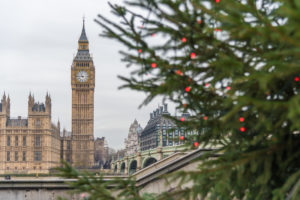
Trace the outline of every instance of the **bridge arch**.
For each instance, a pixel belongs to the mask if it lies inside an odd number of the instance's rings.
[[[126,165],[124,161],[121,165],[120,172],[122,174],[126,173],[125,172]]]
[[[145,159],[143,164],[143,168],[147,167],[151,165],[156,162],[157,162],[157,159],[153,157],[149,157]]]
[[[114,166],[114,173],[117,173],[118,167],[116,163]]]
[[[132,160],[129,165],[129,174],[132,174],[136,172],[137,170],[137,160]]]

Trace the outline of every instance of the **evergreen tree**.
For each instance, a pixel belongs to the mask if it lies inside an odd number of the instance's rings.
[[[203,147],[211,145],[219,147],[202,158],[202,164],[192,172],[179,172],[176,177],[184,180],[193,181],[194,187],[159,195],[155,199],[175,199],[201,196],[210,199],[254,199],[263,200],[292,199],[300,199],[300,97],[299,93],[300,87],[300,1],[296,0],[134,0],[126,0],[123,5],[110,5],[114,14],[118,17],[117,21],[101,15],[95,20],[104,30],[102,36],[119,41],[127,47],[129,51],[120,51],[123,57],[123,61],[127,63],[132,72],[130,77],[120,77],[124,82],[123,87],[147,93],[143,106],[158,96],[162,96],[169,101],[174,102],[178,110],[191,112],[194,116],[188,121],[177,121],[178,125],[194,130],[200,130],[196,138],[190,138],[191,145],[196,142]]]

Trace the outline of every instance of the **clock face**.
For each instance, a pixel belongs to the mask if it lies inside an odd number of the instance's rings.
[[[79,71],[76,76],[77,80],[80,82],[86,82],[88,79],[88,73],[85,71]]]

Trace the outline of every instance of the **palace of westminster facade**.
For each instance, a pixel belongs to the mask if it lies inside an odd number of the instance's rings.
[[[57,167],[61,165],[61,160],[65,160],[78,168],[90,168],[94,166],[94,99],[95,77],[95,69],[92,57],[89,52],[89,43],[85,31],[85,27],[83,23],[83,28],[78,43],[78,50],[71,66],[72,107],[72,131],[70,132],[63,130],[62,135],[60,129],[60,123],[54,124],[51,121],[51,99],[49,94],[46,94],[45,103],[37,103],[31,93],[28,98],[28,116],[25,120],[20,117],[16,118],[11,118],[10,113],[10,98],[4,94],[0,103],[0,174],[15,173],[25,174],[26,173],[48,173],[50,169]]]

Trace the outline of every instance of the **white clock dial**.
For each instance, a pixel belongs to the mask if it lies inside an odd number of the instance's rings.
[[[76,76],[77,80],[80,82],[86,82],[88,79],[88,73],[85,71],[79,71]]]

